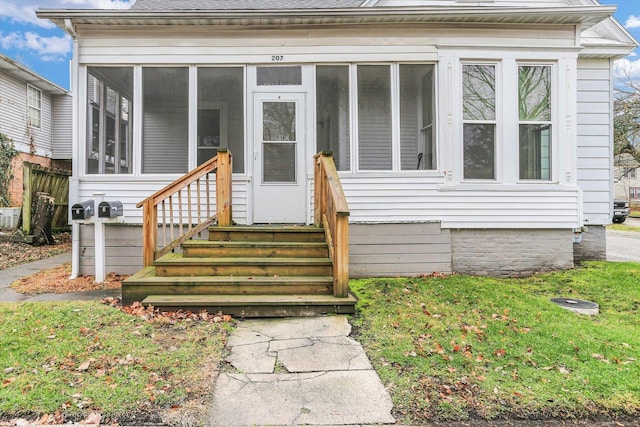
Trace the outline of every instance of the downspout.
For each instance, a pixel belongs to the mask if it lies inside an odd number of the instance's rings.
[[[70,18],[65,18],[64,23],[66,32],[72,37],[73,43],[73,50],[70,68],[70,88],[72,96],[72,176],[69,183],[69,203],[77,202],[79,198],[79,183],[78,179],[79,173],[79,166],[78,157],[79,153],[78,138],[78,93],[78,53],[79,51],[77,38],[77,34]],[[72,265],[70,279],[76,279],[79,275],[80,253],[80,223],[77,221],[71,221],[72,225]],[[71,215],[71,209],[69,209],[69,215]]]

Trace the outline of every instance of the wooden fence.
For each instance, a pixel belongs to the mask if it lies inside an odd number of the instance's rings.
[[[32,234],[31,226],[32,220],[32,210],[37,193],[41,192],[45,193],[54,198],[55,209],[52,224],[53,230],[66,229],[69,227],[68,221],[69,197],[69,179],[71,172],[63,170],[44,167],[33,163],[25,162],[24,167],[23,183],[24,187],[22,215],[22,230],[27,235]]]

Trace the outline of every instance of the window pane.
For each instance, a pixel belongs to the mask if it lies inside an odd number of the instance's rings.
[[[520,179],[528,179],[551,180],[551,159],[550,155],[551,143],[551,129],[550,125],[540,125],[533,124],[529,125],[520,125],[519,163],[520,171]]]
[[[364,170],[392,170],[392,140],[391,117],[390,78],[390,67],[383,65],[359,65],[358,70],[358,139],[359,169]]]
[[[301,85],[302,81],[301,66],[286,66],[282,67],[257,67],[257,83],[259,86],[280,85]]]
[[[464,179],[495,179],[495,125],[491,124],[464,124],[463,130],[464,146]]]
[[[551,68],[548,66],[519,66],[519,118],[523,121],[551,121]]]
[[[349,93],[349,66],[316,66],[316,73],[317,151],[332,151],[336,168],[341,171],[350,169],[350,148]]]
[[[188,68],[143,68],[143,141],[142,146],[143,154],[142,169],[143,173],[182,173],[187,172],[188,166]]]
[[[296,143],[265,143],[263,146],[263,182],[296,183]]]
[[[422,170],[435,169],[434,118],[433,98],[434,80],[434,65],[400,65],[400,125],[401,161],[403,170]]]
[[[296,141],[296,119],[295,102],[263,102],[263,141]]]
[[[87,173],[114,174],[126,174],[132,172],[131,167],[132,154],[130,113],[133,88],[133,67],[88,67],[87,91],[88,95],[87,116]]]
[[[495,120],[496,116],[495,111],[495,66],[491,65],[463,65],[463,88],[464,120]]]
[[[233,173],[244,173],[245,142],[244,137],[244,73],[241,67],[219,67],[211,68],[199,67],[198,72],[198,114],[197,159],[198,165],[216,155],[218,147],[228,147],[233,156]]]
[[[41,126],[41,91],[33,86],[27,85],[27,125],[39,129]]]

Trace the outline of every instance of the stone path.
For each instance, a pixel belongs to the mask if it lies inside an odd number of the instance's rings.
[[[216,383],[210,426],[309,425],[355,425],[395,423],[391,415],[392,403],[377,374],[373,369],[360,344],[348,337],[351,328],[345,315],[323,317],[267,320],[245,320],[240,322],[228,341],[229,354],[226,360],[232,368],[220,375]]]

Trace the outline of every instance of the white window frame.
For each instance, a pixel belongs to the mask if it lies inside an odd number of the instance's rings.
[[[27,83],[27,126],[31,128],[41,129],[42,125],[42,91],[38,88]],[[34,117],[33,113],[37,113],[37,117]],[[36,105],[33,104],[34,100],[38,104]],[[37,120],[37,124],[33,123]]]
[[[516,148],[518,153],[517,161],[518,165],[518,173],[516,178],[518,182],[531,183],[544,183],[553,182],[555,177],[555,165],[558,160],[555,157],[555,146],[558,142],[556,129],[557,131],[558,123],[555,105],[557,105],[557,76],[555,64],[550,62],[545,62],[518,60],[515,64],[515,83],[516,103],[520,95],[519,80],[519,70],[521,66],[538,67],[549,67],[550,71],[550,119],[547,121],[538,121],[520,120],[518,108],[516,112],[516,131],[518,135]],[[534,124],[550,125],[549,169],[549,179],[528,179],[520,178],[519,166],[520,162],[519,149],[520,145],[519,130],[520,125]]]
[[[500,159],[503,154],[502,145],[503,134],[502,130],[504,121],[502,107],[502,87],[504,83],[502,76],[503,62],[499,60],[480,60],[466,59],[460,61],[458,76],[459,80],[459,109],[460,127],[459,131],[460,139],[460,157],[459,161],[460,167],[460,181],[467,183],[489,183],[500,182],[502,179],[502,169]],[[495,81],[494,93],[495,99],[495,120],[468,120],[464,119],[464,66],[493,66],[495,69],[494,81]],[[464,178],[464,125],[468,123],[471,124],[492,124],[495,126],[494,135],[494,176],[492,179],[470,178]]]

